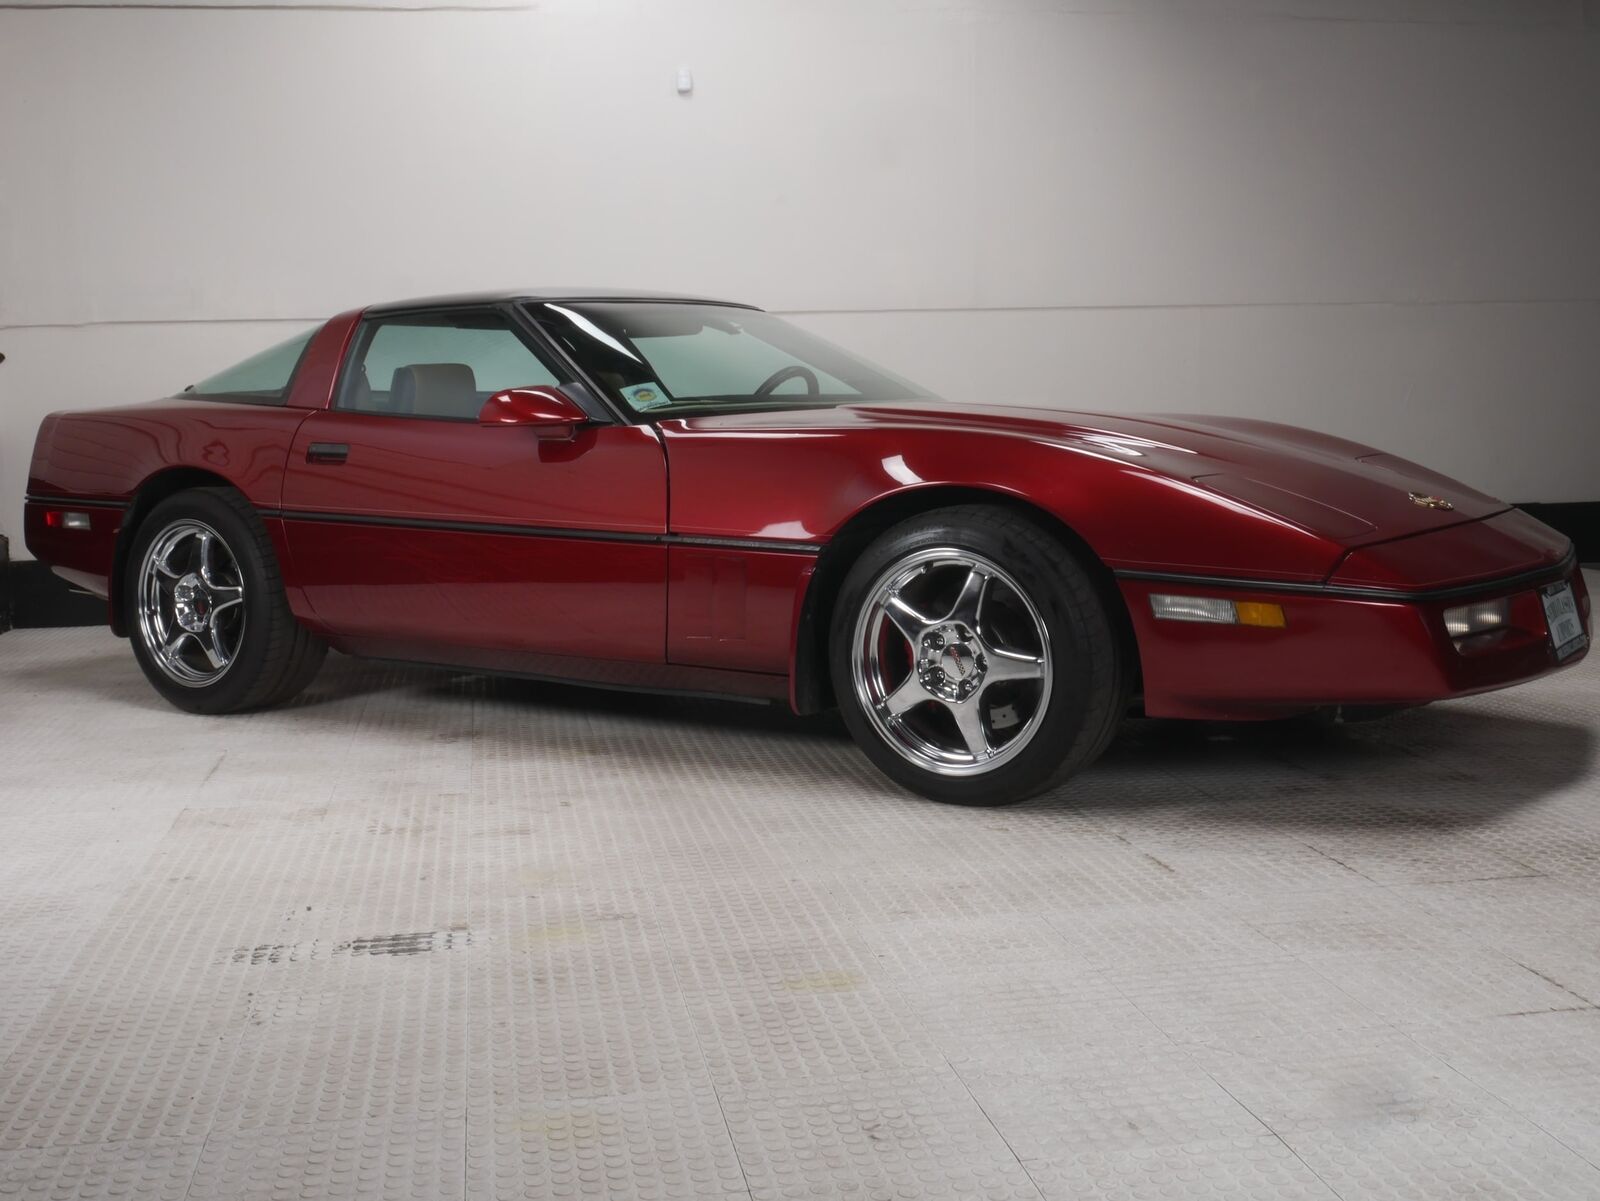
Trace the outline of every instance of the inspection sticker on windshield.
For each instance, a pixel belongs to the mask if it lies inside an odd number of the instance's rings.
[[[645,411],[671,404],[671,400],[659,384],[651,382],[620,388],[623,397],[637,410]]]
[[[1557,660],[1565,659],[1586,645],[1583,625],[1570,583],[1563,582],[1540,589],[1552,646]]]

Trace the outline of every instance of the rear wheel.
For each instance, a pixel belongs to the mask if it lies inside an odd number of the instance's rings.
[[[150,682],[171,703],[190,712],[217,714],[267,706],[285,701],[305,688],[320,667],[327,645],[299,625],[289,610],[271,543],[248,501],[232,489],[208,488],[182,492],[159,503],[137,530],[131,549],[124,596],[126,624],[136,657]]]
[[[892,528],[866,550],[843,582],[830,633],[830,669],[843,716],[858,744],[886,774],[911,789],[937,800],[968,805],[1003,805],[1047,789],[1096,758],[1111,738],[1129,697],[1129,673],[1117,631],[1094,579],[1051,533],[1026,516],[993,507],[964,506],[935,511]]]

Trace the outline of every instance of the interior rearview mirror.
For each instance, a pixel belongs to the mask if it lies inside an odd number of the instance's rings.
[[[531,428],[537,437],[551,439],[570,439],[575,435],[577,428],[588,420],[586,413],[558,387],[540,385],[507,389],[491,395],[485,402],[479,414],[479,424],[489,426],[517,426]]]

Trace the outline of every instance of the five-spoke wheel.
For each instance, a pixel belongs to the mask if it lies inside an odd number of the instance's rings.
[[[853,645],[854,687],[863,706],[880,734],[911,761],[939,774],[962,775],[988,770],[1021,751],[1035,734],[1051,693],[1052,673],[1048,631],[1035,605],[1012,575],[984,556],[953,547],[934,547],[899,560],[880,576],[858,618]]]
[[[124,623],[141,666],[155,689],[178,707],[200,713],[226,713],[278,703],[300,691],[311,680],[326,654],[326,643],[298,623],[289,607],[271,541],[252,505],[234,489],[215,487],[182,491],[155,504],[135,525],[127,555],[122,596]]]
[[[218,532],[199,520],[179,520],[166,527],[147,547],[138,570],[138,631],[156,664],[175,682],[186,687],[202,687],[214,682],[232,667],[246,630],[245,586],[235,555]]]
[[[889,776],[924,795],[954,803],[992,806],[1016,801],[1049,787],[1101,753],[1127,705],[1131,682],[1108,577],[1081,558],[1064,537],[1030,515],[998,506],[966,505],[924,513],[882,533],[855,561],[838,590],[829,635],[830,674],[843,719],[866,754]]]

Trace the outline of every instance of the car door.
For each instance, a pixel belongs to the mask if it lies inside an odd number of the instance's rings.
[[[291,449],[283,493],[283,521],[293,573],[319,623],[348,649],[362,653],[521,670],[561,670],[540,656],[657,663],[664,660],[667,490],[665,455],[654,429],[600,419],[577,427],[569,439],[552,440],[527,427],[479,425],[483,400],[504,387],[570,383],[571,374],[503,310],[492,306],[368,314],[354,334],[333,403],[301,424]]]

